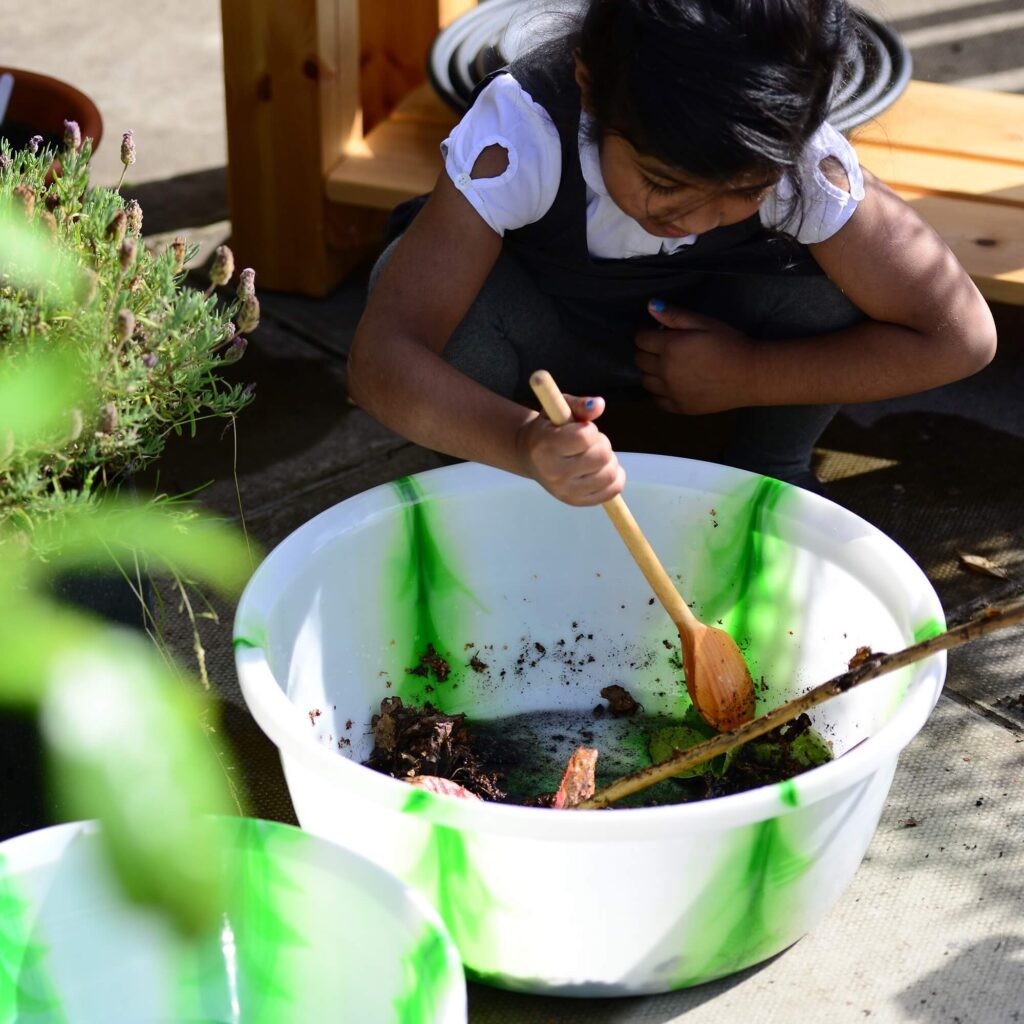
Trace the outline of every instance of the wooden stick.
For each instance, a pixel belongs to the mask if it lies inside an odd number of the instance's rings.
[[[940,651],[956,647],[1024,620],[1024,597],[997,605],[990,605],[978,616],[954,628],[894,653],[877,653],[869,655],[863,662],[800,696],[747,723],[679,753],[658,764],[646,767],[621,778],[595,793],[593,797],[576,805],[571,809],[598,809],[673,776],[686,769],[707,761],[768,733],[808,710],[867,681],[896,670]]]

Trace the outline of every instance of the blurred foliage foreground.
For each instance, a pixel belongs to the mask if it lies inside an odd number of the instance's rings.
[[[232,417],[252,397],[249,390],[221,382],[217,369],[240,356],[259,316],[251,271],[242,271],[236,299],[223,310],[212,292],[233,276],[229,250],[218,249],[207,293],[184,286],[185,263],[194,255],[181,239],[154,255],[141,244],[141,209],[114,190],[88,187],[89,139],[82,143],[70,121],[61,153],[47,152],[34,140],[25,151],[0,150],[0,704],[39,712],[54,793],[74,818],[100,818],[108,854],[129,896],[161,908],[182,930],[194,932],[207,926],[220,904],[216,834],[207,813],[228,811],[231,802],[225,769],[209,740],[211,712],[200,693],[142,632],[114,626],[55,599],[54,581],[65,574],[121,571],[132,579],[165,573],[229,595],[238,593],[254,566],[243,536],[176,499],[127,497],[117,482],[158,455],[170,433],[192,430],[204,416]],[[130,132],[124,134],[121,156],[126,168],[136,159]]]

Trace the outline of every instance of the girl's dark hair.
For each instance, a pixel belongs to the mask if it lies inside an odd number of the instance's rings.
[[[578,29],[568,41],[590,74],[589,100],[598,134],[614,132],[626,138],[638,151],[702,180],[723,183],[750,172],[773,179],[795,166],[810,136],[824,122],[834,83],[851,38],[846,0],[589,0]]]

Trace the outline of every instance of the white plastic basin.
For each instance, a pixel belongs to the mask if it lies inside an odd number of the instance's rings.
[[[257,820],[224,818],[224,866],[231,881],[229,898],[215,933],[186,944],[159,918],[126,903],[108,875],[97,824],[85,822],[54,826],[0,843],[0,1019],[20,1024],[301,1024],[360,1021],[369,1024],[465,1024],[465,985],[456,950],[436,915],[423,898],[367,860],[294,827]]]
[[[815,709],[813,725],[833,746],[837,759],[790,781],[711,801],[660,808],[564,811],[467,802],[422,792],[361,766],[372,747],[370,720],[385,695],[431,701],[444,710],[486,719],[532,710],[575,709],[589,714],[603,685],[622,683],[651,713],[682,714],[688,703],[677,667],[678,636],[600,508],[576,509],[558,503],[533,482],[466,463],[382,486],[334,506],[297,530],[273,551],[251,579],[235,616],[236,658],[242,689],[254,718],[279,748],[291,795],[302,826],[355,849],[421,889],[441,912],[471,977],[518,990],[579,995],[651,993],[700,983],[748,967],[787,947],[819,922],[847,885],[871,840],[902,748],[924,724],[939,695],[946,667],[942,655],[869,683]],[[859,646],[891,651],[944,628],[940,603],[923,573],[893,541],[847,510],[813,494],[747,473],[689,460],[626,454],[628,505],[700,618],[725,625],[746,652],[764,710],[841,672]],[[448,682],[408,674],[429,642],[454,666]],[[488,668],[478,672],[467,666],[474,653]]]

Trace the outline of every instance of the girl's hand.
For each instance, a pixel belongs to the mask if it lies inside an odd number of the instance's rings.
[[[598,505],[621,493],[625,482],[625,475],[606,435],[600,432],[593,422],[605,409],[603,398],[586,398],[564,395],[573,412],[574,420],[562,426],[556,426],[544,416],[537,416],[522,426],[518,433],[517,442],[525,474],[531,476],[555,497],[573,506]]]
[[[654,396],[658,406],[675,414],[705,414],[755,404],[750,376],[752,342],[743,333],[716,319],[665,305],[661,300],[652,300],[648,306],[651,315],[666,329],[654,328],[639,331],[634,339],[637,347],[635,362],[643,373],[642,385]]]

